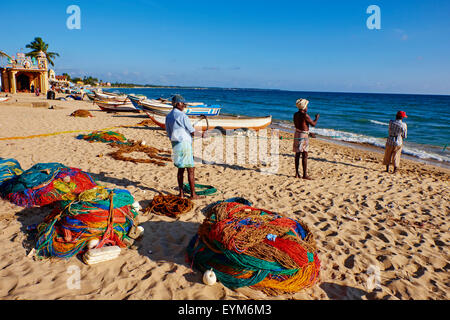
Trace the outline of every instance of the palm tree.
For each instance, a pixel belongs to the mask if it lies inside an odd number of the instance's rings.
[[[55,52],[47,52],[48,48],[49,45],[43,41],[41,37],[35,37],[35,38],[31,43],[26,45],[26,48],[32,49],[33,50],[25,55],[31,57],[37,58],[39,52],[41,51],[45,53],[47,58],[48,63],[53,66],[54,66],[53,60],[57,55],[59,58],[59,54]]]
[[[0,50],[0,57],[6,57],[12,60],[12,59],[9,55],[4,52]]]

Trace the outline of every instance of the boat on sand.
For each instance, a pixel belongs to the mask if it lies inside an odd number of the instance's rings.
[[[258,130],[263,129],[270,125],[272,121],[272,116],[258,117],[254,117],[234,115],[222,115],[210,117],[204,116],[194,116],[188,115],[192,125],[197,130],[204,131],[214,129],[224,130],[241,129],[249,129]],[[149,117],[155,124],[164,129],[165,129],[165,120],[166,114],[159,112],[146,112]]]
[[[136,109],[131,102],[127,102],[123,103],[119,102],[109,101],[97,100],[97,98],[94,102],[101,110],[111,112],[140,112],[140,110]]]

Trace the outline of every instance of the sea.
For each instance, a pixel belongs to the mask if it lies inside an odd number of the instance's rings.
[[[174,94],[181,94],[186,101],[201,102],[210,105],[220,105],[222,114],[229,114],[253,116],[263,116],[272,115],[273,126],[292,132],[294,128],[293,121],[293,115],[297,110],[295,103],[298,98],[309,99],[308,114],[314,119],[315,114],[320,113],[320,118],[316,126],[309,129],[319,137],[344,142],[353,142],[380,147],[384,148],[388,130],[389,120],[394,119],[398,110],[404,110],[408,117],[405,121],[408,127],[408,136],[404,142],[403,153],[418,159],[430,160],[440,163],[445,167],[450,167],[450,95],[383,94],[375,93],[348,93],[293,91],[256,89],[212,88],[121,88],[104,91],[139,94],[144,95],[151,99],[164,98],[170,99]]]

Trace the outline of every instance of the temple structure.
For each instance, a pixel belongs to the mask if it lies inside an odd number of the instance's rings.
[[[12,57],[12,59],[8,59],[8,64],[4,67],[0,69],[2,84],[1,90],[4,92],[14,93],[23,92],[32,92],[37,89],[45,95],[48,90],[49,83],[47,59],[45,53],[41,51],[36,58],[26,57],[24,53],[18,53],[16,57]]]

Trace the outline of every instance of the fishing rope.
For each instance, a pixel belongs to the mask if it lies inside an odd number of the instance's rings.
[[[164,195],[160,194],[155,196],[149,206],[144,209],[144,214],[152,213],[166,216],[175,218],[184,213],[191,211],[193,207],[193,203],[190,199],[186,198],[182,198],[174,195]]]
[[[28,139],[42,137],[52,136],[57,135],[69,133],[74,133],[90,131],[90,129],[85,129],[87,130],[77,130],[63,131],[44,134],[40,134],[27,136],[9,137],[6,137],[0,138],[0,141],[5,140],[9,140]],[[97,130],[98,131],[105,131],[113,129],[122,128],[129,128],[135,126],[145,126],[151,123],[145,120],[135,125],[123,125],[111,127],[109,127]]]
[[[303,223],[263,209],[259,209],[242,203],[224,201],[214,205],[206,211],[206,217],[188,246],[186,259],[189,264],[199,270],[204,271],[212,269],[221,283],[227,287],[234,288],[249,286],[271,295],[293,292],[310,287],[316,283],[319,277],[320,263],[314,238],[307,226]]]
[[[165,162],[171,161],[171,156],[160,155],[163,153],[169,153],[169,152],[149,146],[143,145],[138,142],[131,141],[126,144],[111,143],[110,145],[118,149],[108,154],[114,159],[123,161],[127,161],[135,163],[151,163],[156,164],[160,166],[164,166],[168,163]],[[150,159],[142,159],[126,156],[123,154],[131,153],[134,152],[142,152],[146,154]]]
[[[196,194],[201,195],[211,195],[217,192],[217,189],[211,185],[195,184],[194,186]],[[183,188],[184,192],[190,193],[191,191],[190,184],[188,183],[184,183]],[[198,191],[197,190],[197,189],[202,189]]]
[[[136,218],[138,214],[132,207],[134,199],[127,190],[117,189],[110,190],[104,187],[96,187],[79,194],[76,199],[69,201],[60,201],[55,203],[52,213],[46,217],[42,223],[37,226],[36,254],[40,257],[50,257],[69,258],[85,250],[88,242],[94,239],[99,240],[96,249],[106,245],[116,245],[120,247],[129,247],[129,238],[128,234],[132,227],[136,225]]]
[[[0,184],[0,196],[5,199],[19,206],[26,207],[41,206],[62,200],[71,200],[75,198],[77,194],[97,186],[95,180],[86,172],[84,172],[77,168],[71,168],[58,163],[38,163],[33,166],[19,175],[16,175]]]

